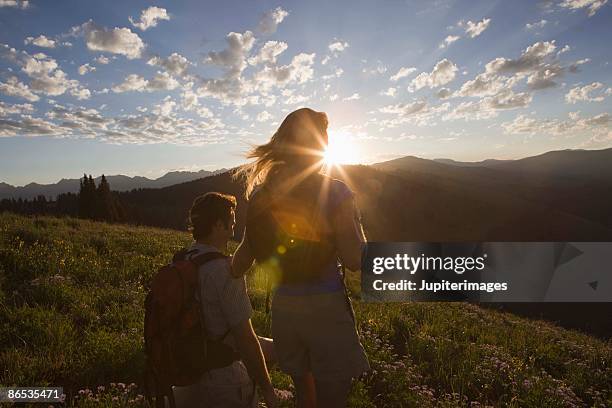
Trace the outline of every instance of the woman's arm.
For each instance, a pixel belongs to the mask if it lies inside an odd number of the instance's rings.
[[[366,240],[361,223],[358,210],[352,197],[343,201],[340,205],[332,219],[332,225],[335,232],[336,239],[336,243],[342,263],[349,269],[354,271],[361,269],[361,253]]]
[[[244,275],[252,265],[254,261],[254,257],[251,253],[250,248],[247,237],[246,228],[245,228],[242,240],[239,245],[232,257],[232,271],[231,273],[233,277],[238,278],[244,276]]]

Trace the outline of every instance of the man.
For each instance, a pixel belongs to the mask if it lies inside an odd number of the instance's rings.
[[[177,406],[192,407],[196,406],[215,407],[256,407],[256,400],[254,383],[258,385],[268,407],[276,407],[276,399],[260,344],[251,323],[252,308],[246,290],[245,278],[232,278],[230,262],[225,259],[216,259],[201,266],[199,270],[200,298],[202,306],[203,321],[208,335],[214,339],[219,339],[236,350],[241,359],[225,367],[208,371],[197,384],[186,387],[174,387],[173,391]],[[189,214],[192,233],[195,241],[190,249],[189,256],[193,257],[210,252],[225,252],[229,240],[234,234],[236,199],[232,196],[214,192],[210,192],[195,198]]]

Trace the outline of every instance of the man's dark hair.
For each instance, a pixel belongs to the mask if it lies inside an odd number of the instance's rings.
[[[199,196],[195,199],[189,212],[189,219],[190,229],[195,240],[205,237],[212,232],[212,228],[219,219],[228,229],[231,216],[231,211],[236,208],[236,198],[233,196],[216,192],[209,192]]]

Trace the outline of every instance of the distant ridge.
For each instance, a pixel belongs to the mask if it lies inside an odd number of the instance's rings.
[[[150,179],[142,176],[108,175],[106,177],[113,191],[129,191],[133,189],[146,188],[161,188],[176,184],[187,182],[225,172],[228,170],[225,168],[213,171],[202,170],[194,172],[186,171],[175,171],[169,172],[156,179]],[[22,187],[16,187],[0,181],[0,199],[11,198],[31,199],[40,195],[54,199],[57,195],[70,192],[75,194],[79,189],[79,179],[62,179],[58,182],[53,184],[48,184],[30,183]],[[100,177],[96,177],[96,183],[100,181]]]
[[[504,163],[512,162],[516,160],[487,159],[482,161],[474,162],[468,162],[458,161],[451,159],[438,158],[440,159],[433,159],[433,161],[444,164],[462,167],[484,167],[495,166]]]
[[[518,175],[531,177],[536,176],[552,178],[554,177],[599,179],[603,181],[608,181],[612,179],[612,148],[598,150],[591,150],[571,149],[548,152],[538,155],[515,160],[502,160],[490,159],[477,162],[465,162],[442,158],[432,160],[437,163],[459,167],[482,167],[508,171]],[[374,166],[387,166],[396,161],[379,163]],[[399,161],[405,158],[395,159]]]

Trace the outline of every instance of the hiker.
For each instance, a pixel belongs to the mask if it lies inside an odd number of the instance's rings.
[[[259,386],[262,395],[267,407],[277,407],[276,399],[260,344],[251,323],[252,307],[246,291],[245,278],[236,279],[231,276],[229,259],[225,258],[207,262],[199,268],[200,299],[203,313],[203,320],[208,336],[221,340],[237,352],[237,358],[228,366],[210,370],[203,375],[199,383],[185,387],[173,387],[173,394],[178,406],[193,407],[197,406],[210,407],[255,407],[257,403],[255,392],[255,383]],[[191,258],[210,252],[225,252],[228,241],[234,234],[236,197],[214,192],[210,192],[195,198],[189,214],[192,233],[195,241],[188,252]],[[271,349],[270,339],[262,339],[266,351]]]
[[[269,142],[255,147],[246,157],[255,160],[238,168],[234,176],[245,181],[248,200],[247,221],[243,238],[232,259],[232,274],[242,276],[255,261],[272,275],[277,276],[278,283],[272,299],[271,320],[275,351],[280,368],[292,377],[296,390],[298,407],[345,407],[353,379],[369,369],[367,357],[358,337],[353,310],[347,293],[341,264],[352,270],[361,269],[361,252],[365,239],[352,191],[342,182],[321,174],[323,153],[328,141],[326,114],[305,108],[289,113]]]

